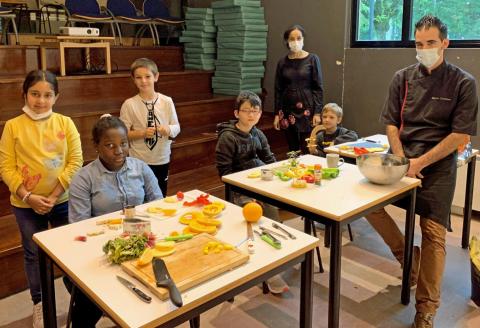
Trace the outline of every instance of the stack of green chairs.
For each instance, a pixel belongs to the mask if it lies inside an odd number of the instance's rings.
[[[186,69],[211,70],[215,70],[216,40],[216,27],[214,26],[213,13],[212,8],[192,8],[188,7],[186,11],[185,29],[180,38],[180,42],[184,43],[184,61]]]
[[[250,90],[257,93],[261,93],[262,89],[261,83],[265,70],[263,62],[267,59],[267,34],[268,28],[264,19],[264,11],[260,0],[224,0],[222,1],[214,1],[212,5],[215,22],[217,29],[217,56],[215,74],[212,80],[212,86],[216,94],[236,95],[242,90]]]

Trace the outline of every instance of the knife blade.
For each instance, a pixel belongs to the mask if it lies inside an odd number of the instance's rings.
[[[296,239],[296,236],[292,234],[285,229],[276,223],[274,221],[272,224],[272,227],[281,231],[285,233],[289,237],[292,239]]]
[[[143,301],[147,303],[150,303],[152,299],[152,298],[139,289],[132,283],[128,280],[122,277],[117,275],[117,279],[125,286],[131,290]]]
[[[247,222],[247,249],[249,254],[254,254],[255,252],[254,236],[253,231],[252,224],[249,222]]]
[[[170,298],[173,304],[178,307],[182,307],[183,303],[181,295],[177,287],[171,278],[167,268],[164,261],[160,258],[155,257],[152,262],[154,275],[155,275],[157,287],[162,287],[168,289]]]

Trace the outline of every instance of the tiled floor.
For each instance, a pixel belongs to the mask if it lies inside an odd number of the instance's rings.
[[[400,267],[391,255],[383,242],[364,219],[353,222],[354,242],[350,242],[344,233],[344,245],[342,257],[341,327],[409,327],[415,312],[413,301],[409,306],[400,305]],[[220,327],[236,328],[255,327],[289,328],[298,326],[299,290],[300,268],[292,268],[283,273],[283,278],[290,284],[290,291],[281,296],[263,295],[260,288],[253,288],[236,297],[233,304],[223,303],[201,316],[201,328]],[[436,327],[480,327],[480,310],[470,300],[470,270],[468,252],[460,248],[461,224],[461,217],[453,216],[452,221],[454,232],[447,235],[447,263],[442,292],[442,303],[436,318]],[[31,312],[32,308],[27,291],[0,300],[0,328],[31,327]],[[322,248],[322,259],[326,273],[316,273],[314,277],[314,327],[327,327],[328,265],[328,249]],[[59,324],[65,324],[68,300],[68,296],[61,281],[57,280],[57,307]],[[403,212],[390,206],[389,210],[398,220],[399,226],[403,228]],[[480,235],[480,220],[472,220],[472,234]],[[302,228],[302,222],[297,218],[285,222],[293,227]],[[111,327],[116,326],[105,317],[97,326],[102,327]],[[419,228],[417,224],[416,230],[415,243],[419,245]],[[182,324],[181,328],[186,328],[189,324]]]

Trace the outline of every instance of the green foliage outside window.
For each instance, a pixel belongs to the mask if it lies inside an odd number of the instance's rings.
[[[411,39],[414,36],[413,31],[415,22],[419,20],[423,15],[430,13],[438,17],[448,26],[449,34],[449,39],[454,40],[476,40],[480,39],[480,0],[413,0],[413,7],[412,30]]]
[[[446,23],[449,29],[449,38],[452,40],[480,40],[480,0],[412,0],[412,17],[408,17],[411,24],[411,33],[410,38],[413,39],[414,25],[424,14],[431,14],[437,16]],[[356,31],[356,40],[361,41],[398,41],[402,39],[403,0],[359,0],[358,17]]]

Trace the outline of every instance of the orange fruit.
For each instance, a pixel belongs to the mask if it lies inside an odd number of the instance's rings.
[[[246,221],[251,222],[257,222],[263,214],[263,210],[261,206],[256,202],[249,202],[243,206],[243,208],[242,212],[244,217]]]

